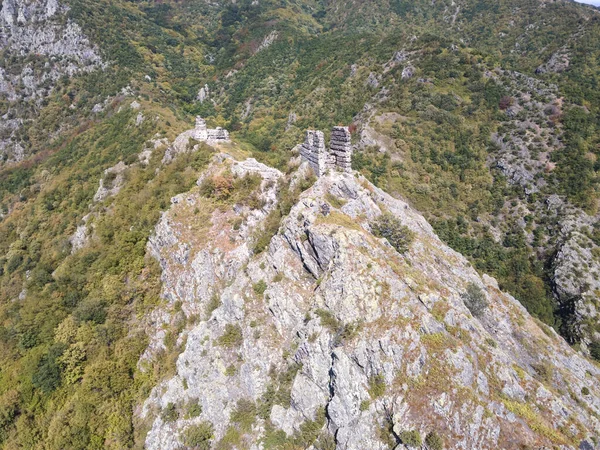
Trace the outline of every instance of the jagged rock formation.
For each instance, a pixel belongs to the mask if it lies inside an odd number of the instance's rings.
[[[334,169],[338,169],[346,172],[351,170],[351,158],[352,154],[351,139],[350,133],[348,127],[337,126],[332,129],[331,136],[331,140],[329,150],[325,149],[324,136],[321,131],[307,130],[304,143],[300,146],[300,153],[303,159],[307,161],[317,176],[321,176],[325,174],[327,170]]]
[[[264,252],[252,255],[247,246],[250,228],[258,227],[276,202],[274,186],[281,175],[264,176],[260,191],[270,199],[253,220],[239,228],[227,226],[237,207],[207,211],[205,200],[194,192],[174,198],[172,210],[166,213],[149,245],[150,252],[162,262],[164,295],[170,304],[179,301],[185,314],[202,312],[197,323],[183,332],[179,338],[186,348],[177,360],[176,375],[155,387],[139,414],[152,424],[145,443],[148,449],[177,449],[186,444],[186,431],[206,421],[214,427],[214,443],[237,432],[238,446],[259,449],[266,442],[291,442],[308,449],[315,441],[335,443],[337,449],[387,449],[397,444],[403,432],[416,430],[422,437],[435,430],[448,449],[548,447],[593,448],[590,437],[600,432],[600,369],[573,351],[556,333],[532,319],[518,301],[500,291],[494,279],[479,275],[463,257],[442,243],[421,215],[355,174],[334,172],[321,176],[313,186],[301,195]],[[391,213],[414,233],[415,239],[407,253],[399,254],[386,240],[372,235],[371,224],[385,211]],[[467,287],[473,285],[482,290],[489,305],[479,317],[474,317],[463,301]],[[202,411],[196,418],[183,415],[167,420],[160,410],[169,407],[180,411],[188,403],[198,402]],[[250,424],[241,431],[236,424],[240,405],[250,405]],[[214,164],[258,167],[254,161],[237,163],[221,158]],[[184,212],[195,209],[208,212],[201,220]],[[260,165],[261,175],[273,172]]]

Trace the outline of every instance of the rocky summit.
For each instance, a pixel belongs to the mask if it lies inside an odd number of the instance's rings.
[[[0,0],[0,450],[454,450],[600,450],[600,8],[567,0],[160,0]]]

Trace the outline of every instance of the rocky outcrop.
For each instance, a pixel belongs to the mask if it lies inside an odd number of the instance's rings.
[[[120,161],[119,163],[112,167],[105,170],[104,173],[104,177],[100,179],[99,186],[97,191],[93,198],[94,202],[100,202],[105,200],[106,198],[114,196],[119,192],[124,182],[124,173],[128,166],[124,162]]]
[[[499,290],[494,279],[479,275],[462,256],[444,245],[421,215],[353,173],[330,172],[300,196],[263,253],[253,254],[247,246],[248,228],[233,229],[218,221],[235,213],[235,209],[210,213],[210,218],[188,218],[184,210],[206,210],[203,199],[193,193],[175,197],[171,211],[164,215],[148,250],[160,260],[163,271],[163,294],[169,303],[182,298],[186,314],[203,310],[210,298],[219,298],[198,322],[183,331],[185,349],[177,359],[176,375],[155,387],[139,414],[152,424],[145,443],[148,449],[176,449],[186,444],[186,431],[205,421],[215,429],[213,443],[236,436],[240,447],[262,448],[260,442],[289,442],[306,449],[316,442],[334,442],[337,449],[387,449],[398,444],[405,432],[438,434],[448,449],[593,446],[589,437],[600,432],[600,369],[573,351],[556,333],[535,321],[515,299]],[[408,252],[400,255],[387,241],[370,233],[371,225],[384,210],[392,214],[416,236]],[[469,285],[481,291],[489,306],[475,318],[462,301]],[[198,417],[185,416],[184,405],[198,401],[202,411]],[[250,426],[239,426],[239,404],[248,405]],[[167,419],[159,411],[173,404],[179,417]],[[263,194],[274,183],[263,176]],[[276,178],[282,176],[262,166],[260,170]],[[232,165],[247,171],[248,161]],[[202,224],[211,230],[205,233],[195,228]]]
[[[19,161],[27,154],[27,144],[18,139],[18,131],[24,122],[32,119],[20,107],[27,102],[31,102],[40,108],[44,99],[51,94],[58,79],[64,76],[72,76],[102,68],[104,64],[97,48],[89,42],[79,25],[66,18],[68,8],[54,0],[4,0],[1,5],[0,14],[0,48],[6,61],[11,56],[11,70],[0,69],[0,95],[11,103],[0,124],[0,156],[9,161]]]
[[[187,316],[196,315],[203,317],[207,314],[207,305],[218,298],[224,285],[233,281],[251,255],[249,238],[276,205],[276,195],[277,183],[282,175],[278,170],[270,168],[252,159],[237,163],[223,153],[216,157],[213,163],[198,182],[199,186],[204,178],[227,168],[236,176],[259,175],[262,179],[259,196],[262,206],[258,210],[236,204],[232,210],[223,212],[214,204],[202,197],[198,187],[189,193],[176,196],[171,201],[171,209],[163,214],[148,244],[148,252],[161,263],[163,284],[162,295],[166,302],[166,306],[155,311],[150,319],[151,343],[142,360],[146,360],[158,351],[164,349],[163,339],[167,331],[166,326],[178,318],[168,308],[179,302],[182,310]]]
[[[552,262],[554,292],[559,304],[564,311],[565,321],[569,328],[564,331],[574,341],[583,340],[584,344],[588,344],[594,341],[600,342],[600,328],[598,324],[600,319],[600,310],[598,310],[597,300],[600,293],[600,249],[590,237],[594,226],[594,220],[583,213],[567,215],[561,223],[560,237],[561,241]]]

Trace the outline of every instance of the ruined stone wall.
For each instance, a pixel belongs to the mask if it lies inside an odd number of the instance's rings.
[[[334,166],[342,171],[351,172],[351,158],[352,154],[351,137],[348,127],[337,126],[332,129],[330,144],[330,153],[335,160]]]
[[[215,128],[217,129],[208,129],[207,132],[207,140],[226,141],[230,140],[229,139],[229,135],[228,131],[220,127]]]
[[[317,176],[324,175],[327,170],[334,169],[351,172],[351,155],[352,153],[350,133],[347,127],[334,127],[331,134],[330,149],[325,149],[324,136],[321,131],[311,130],[307,130],[304,143],[301,145],[300,152],[302,158],[306,160],[313,169]]]
[[[301,147],[301,156],[306,160],[313,169],[316,175],[320,176],[324,174],[327,168],[327,154],[324,142],[324,136],[321,131],[307,130],[305,140]]]
[[[204,119],[197,115],[196,120],[195,129],[194,129],[191,137],[199,141],[229,141],[229,135],[228,131],[218,126],[216,129],[207,129],[206,123]]]

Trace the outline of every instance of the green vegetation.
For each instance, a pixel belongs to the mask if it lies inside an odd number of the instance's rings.
[[[194,418],[199,416],[202,412],[202,407],[200,404],[198,399],[194,399],[196,400],[190,400],[186,405],[186,409],[185,418],[188,419]]]
[[[199,450],[210,450],[212,441],[214,437],[214,430],[213,425],[209,422],[205,421],[196,425],[192,425],[184,431],[184,442],[186,446]]]
[[[217,309],[221,304],[221,300],[218,294],[213,294],[210,299],[208,303],[206,305],[205,311],[205,315],[207,319],[211,317],[213,311]]]
[[[444,442],[441,436],[440,436],[435,430],[428,433],[425,439],[425,446],[426,444],[428,450],[443,450],[444,446]]]
[[[317,309],[315,313],[320,319],[322,325],[334,335],[334,346],[343,345],[344,342],[350,340],[355,337],[361,328],[361,323],[359,322],[345,324],[338,320],[329,310],[323,309]]]
[[[162,420],[167,423],[176,421],[179,417],[179,413],[177,407],[174,403],[169,403],[162,411],[161,416]]]
[[[230,324],[226,324],[224,333],[217,339],[217,344],[223,346],[227,348],[236,348],[242,345],[243,341],[243,335],[241,327],[238,325]]]
[[[369,378],[368,382],[369,386],[368,391],[372,399],[376,399],[384,395],[387,387],[383,375],[377,374]]]
[[[410,245],[414,239],[414,235],[412,231],[402,224],[400,220],[390,213],[384,213],[375,220],[371,225],[373,232],[376,236],[386,238],[391,245],[400,253],[404,253],[409,250]]]
[[[253,285],[253,289],[256,294],[260,296],[262,296],[266,290],[268,286],[264,280],[261,280],[254,284]]]
[[[462,299],[465,305],[469,310],[475,317],[481,317],[487,308],[488,304],[484,291],[477,285],[473,283],[469,283],[467,287],[466,292],[461,295]]]
[[[280,405],[286,408],[290,407],[291,397],[291,389],[292,385],[300,366],[292,362],[285,370],[277,373],[274,367],[270,372],[271,382],[267,387],[257,406],[259,417],[265,420],[269,418],[273,405]]]
[[[600,342],[598,341],[593,341],[593,342],[589,344],[588,349],[589,347],[590,356],[595,360],[600,362]]]
[[[240,399],[237,403],[236,407],[232,413],[230,418],[232,422],[238,424],[243,431],[249,431],[256,420],[257,412],[257,408],[255,403],[247,399]]]
[[[150,370],[142,375],[137,368],[138,360],[147,343],[142,330],[131,329],[137,315],[142,316],[159,303],[159,269],[155,261],[146,255],[146,244],[163,210],[167,208],[172,197],[191,188],[208,162],[213,150],[203,145],[197,152],[179,156],[168,166],[161,166],[162,152],[157,150],[147,166],[133,165],[126,170],[126,183],[119,194],[110,199],[110,214],[92,214],[94,237],[86,247],[73,254],[67,239],[89,209],[101,175],[106,168],[141,151],[145,142],[157,132],[168,132],[150,125],[132,126],[135,116],[125,107],[119,114],[115,111],[90,128],[81,130],[69,140],[59,142],[46,159],[39,162],[38,173],[47,173],[48,180],[34,191],[21,207],[0,222],[0,253],[7,256],[4,269],[0,275],[0,317],[1,363],[4,367],[10,361],[11,371],[0,376],[0,398],[8,394],[14,407],[2,422],[1,438],[5,444],[33,448],[36,441],[43,440],[49,449],[70,448],[97,448],[96,443],[109,439],[117,447],[130,447],[135,441],[133,408],[161,378],[172,371],[175,357],[180,350],[174,345],[149,365]],[[17,303],[13,301],[26,284],[27,296]],[[158,117],[169,113],[157,109]]]
[[[411,430],[409,431],[402,431],[399,435],[401,442],[405,445],[409,447],[419,447],[422,445],[422,441],[421,436],[418,430]]]
[[[318,441],[318,448],[324,450],[335,448],[335,444],[328,435],[322,434],[326,419],[325,409],[320,407],[314,420],[308,420],[302,423],[299,430],[289,437],[281,430],[275,430],[270,422],[266,428],[266,435],[263,442],[266,449],[297,448],[309,448]]]
[[[426,1],[356,2],[342,15],[315,2],[240,1],[217,8],[202,2],[132,2],[120,0],[67,0],[69,18],[77,22],[109,63],[105,70],[47,82],[55,88],[46,99],[12,102],[0,97],[1,109],[19,112],[25,120],[17,135],[28,151],[23,162],[0,167],[0,368],[0,402],[0,447],[33,449],[42,441],[47,449],[140,448],[144,438],[132,412],[161,378],[172,373],[178,351],[176,330],[171,330],[165,341],[169,348],[140,372],[137,361],[147,345],[143,330],[131,327],[160,303],[160,267],[146,252],[148,238],[174,195],[191,190],[214,151],[201,143],[197,152],[178,155],[169,166],[160,163],[165,150],[156,149],[147,166],[136,164],[138,152],[156,135],[173,139],[199,113],[212,125],[225,125],[248,154],[285,171],[291,148],[302,140],[303,130],[351,123],[369,102],[388,115],[369,124],[386,139],[387,152],[375,146],[354,155],[353,167],[389,193],[403,197],[424,214],[444,241],[468,257],[477,269],[492,275],[537,317],[569,336],[573,312],[557,308],[552,298],[551,261],[560,237],[559,218],[548,212],[542,201],[554,192],[590,213],[596,212],[600,189],[600,23],[583,6],[567,2],[480,1],[463,3],[454,24],[445,20],[447,3]],[[532,132],[516,130],[508,110],[532,90],[508,72],[486,76],[496,67],[517,71],[556,86],[562,107],[551,105],[544,119],[525,109],[517,119],[531,121],[562,144],[551,145],[551,165],[535,174],[542,182],[539,192],[527,193],[488,164],[500,151],[490,136]],[[254,209],[264,206],[257,195],[260,179],[222,173],[208,179],[200,191],[222,209],[238,204]],[[287,185],[277,185],[279,203],[250,243],[255,254],[265,250],[298,197],[314,180],[308,179],[291,191]],[[103,171],[121,161],[128,163],[122,192],[89,210]],[[298,369],[292,366],[272,378],[272,384],[256,409],[265,418],[272,405],[289,403],[290,378]],[[409,249],[411,235],[399,224],[388,219],[377,232],[401,252]],[[28,55],[25,60],[5,49],[1,65],[4,70],[19,71],[29,63],[37,74],[45,62],[43,55]],[[561,73],[534,71],[563,46],[569,53],[569,69]],[[208,448],[213,437],[211,424],[188,428],[186,446]],[[322,324],[342,340],[352,336],[358,324],[341,324],[333,316],[320,313]],[[69,238],[88,212],[89,245],[72,254]],[[139,126],[120,89],[129,86],[143,106],[145,121]],[[242,344],[241,328],[230,325],[216,343],[230,349]],[[415,76],[402,79],[405,62],[388,64],[399,50],[410,53]],[[196,102],[198,87],[209,83],[214,101]],[[275,29],[280,37],[268,48],[255,52],[265,35]],[[330,216],[330,224],[357,226],[339,212]],[[536,138],[527,143],[533,156],[546,153]],[[364,84],[371,71],[380,77],[378,89]],[[205,306],[207,316],[220,304],[217,295]],[[589,345],[591,356],[600,361],[600,343]],[[104,112],[92,113],[92,107],[108,98]],[[343,206],[342,199],[327,197],[334,209]],[[598,227],[589,233],[595,244],[600,243]],[[394,441],[386,423],[381,438]],[[544,92],[533,95],[546,108]],[[585,39],[574,39],[573,30],[580,30]],[[540,379],[549,379],[543,370],[535,372]],[[512,409],[528,414],[521,406],[511,404]],[[316,421],[306,433],[315,436]],[[169,406],[162,413],[175,415]]]

